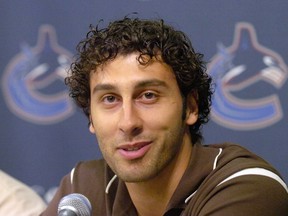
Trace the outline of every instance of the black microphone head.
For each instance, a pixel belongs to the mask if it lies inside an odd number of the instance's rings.
[[[87,198],[84,195],[76,193],[74,193],[63,197],[60,201],[58,207],[58,215],[64,215],[87,216],[91,216],[91,208],[92,210],[91,204]]]

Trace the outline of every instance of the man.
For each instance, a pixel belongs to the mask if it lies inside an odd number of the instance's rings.
[[[62,197],[71,193],[81,193],[89,199],[92,205],[92,215],[139,215],[143,216],[176,215],[191,215],[195,216],[214,215],[246,215],[260,216],[288,215],[288,198],[287,187],[275,169],[263,160],[239,146],[227,143],[207,146],[201,145],[201,126],[208,121],[212,93],[210,76],[206,73],[201,54],[195,52],[189,40],[185,35],[160,21],[154,21],[125,18],[111,23],[105,29],[92,28],[85,39],[78,45],[79,57],[76,62],[72,64],[71,73],[66,79],[71,95],[90,120],[89,129],[97,138],[104,160],[83,162],[79,163],[70,174],[64,177],[56,195],[43,215],[57,215],[57,205]]]
[[[46,208],[46,204],[39,195],[26,185],[4,172],[4,171],[0,170],[0,187],[1,185],[0,194],[0,215],[11,216],[21,215],[22,216],[33,216],[38,215]]]

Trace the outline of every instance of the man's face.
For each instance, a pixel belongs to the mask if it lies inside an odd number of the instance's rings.
[[[187,124],[194,124],[197,119],[197,115],[195,111],[185,110],[186,114],[186,118],[182,120],[183,106],[183,102],[174,73],[170,67],[162,62],[153,59],[148,65],[144,66],[140,65],[136,58],[139,55],[135,53],[125,56],[119,56],[114,60],[105,64],[96,71],[91,73],[90,85],[91,95],[91,120],[90,131],[96,135],[100,149],[104,158],[113,171],[123,180],[127,182],[136,182],[145,181],[155,177],[166,168],[181,151],[183,142],[183,137],[187,132]]]

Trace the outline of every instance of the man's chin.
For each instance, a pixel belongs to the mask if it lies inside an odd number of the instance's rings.
[[[157,176],[157,173],[153,174],[154,173],[135,173],[129,172],[125,174],[123,173],[119,173],[121,174],[117,175],[118,177],[118,178],[127,183],[143,183],[148,181],[152,179],[156,176]]]

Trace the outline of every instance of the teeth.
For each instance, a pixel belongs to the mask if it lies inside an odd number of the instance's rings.
[[[135,151],[140,149],[136,147],[132,147],[134,148],[128,148],[125,150],[130,151]]]

